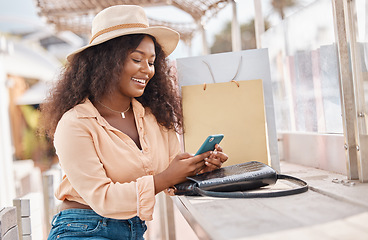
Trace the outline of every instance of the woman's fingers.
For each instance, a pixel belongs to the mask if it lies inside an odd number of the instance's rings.
[[[216,151],[219,152],[223,152],[223,151],[222,147],[218,144],[216,144],[215,147]]]
[[[197,174],[203,170],[206,167],[204,159],[207,159],[210,155],[211,153],[209,152],[205,152],[207,153],[200,154],[196,156],[194,156],[190,159],[191,163],[194,167],[192,172],[194,176],[196,174]]]
[[[195,156],[192,158],[197,159],[194,161],[199,162],[205,159],[206,158],[208,158],[211,154],[210,150],[209,152],[206,152]]]
[[[216,143],[215,149],[217,150],[213,152],[217,154],[216,155],[219,159],[220,157],[220,159],[222,163],[226,161],[227,161],[228,157],[227,154],[224,153],[222,147],[217,144]]]
[[[221,167],[223,162],[222,163],[221,159],[213,154],[209,158],[205,159],[205,165],[209,166],[209,167],[213,166],[211,167],[219,168]]]
[[[227,161],[228,157],[225,153],[222,152],[223,149],[218,145],[216,145],[215,148],[216,150],[210,153],[212,154],[207,158],[205,159],[205,163],[206,167],[203,170],[203,172],[211,171],[217,169],[221,168],[223,163]]]
[[[225,162],[229,159],[228,158],[227,154],[226,154],[222,152],[218,152],[217,155],[217,156],[223,164]]]
[[[217,143],[214,151],[211,151],[194,156],[191,154],[187,153],[183,153],[178,155],[177,160],[187,161],[185,165],[188,167],[185,167],[190,175],[194,175],[205,172],[211,171],[216,169],[221,168],[222,164],[228,159],[228,156],[224,153],[222,152],[223,150]]]

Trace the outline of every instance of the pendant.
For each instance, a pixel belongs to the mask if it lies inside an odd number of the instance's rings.
[[[125,115],[123,111],[121,114],[123,119],[125,119]]]

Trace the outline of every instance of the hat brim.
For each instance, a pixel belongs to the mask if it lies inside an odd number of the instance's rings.
[[[78,49],[67,56],[67,60],[70,62],[75,55],[83,51],[88,48],[105,42],[114,38],[126,35],[135,34],[147,34],[153,36],[162,48],[166,56],[169,56],[175,49],[179,41],[180,37],[179,33],[169,28],[158,26],[153,26],[146,28],[139,28],[119,29],[103,34],[97,37],[89,44],[85,46]]]

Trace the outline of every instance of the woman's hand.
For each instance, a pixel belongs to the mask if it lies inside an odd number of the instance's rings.
[[[223,154],[223,150],[217,143],[215,146],[215,151],[211,151],[209,157],[204,159],[205,163],[205,165],[203,169],[199,172],[202,173],[212,171],[216,169],[221,168],[222,164],[228,160],[228,156],[224,153]]]
[[[185,181],[187,176],[192,176],[199,173],[201,171],[206,167],[204,159],[209,159],[211,152],[207,152],[196,156],[188,153],[182,153],[177,155],[170,164],[167,169],[160,173],[156,175],[154,175],[154,179],[155,189],[156,194],[167,188],[179,183]]]

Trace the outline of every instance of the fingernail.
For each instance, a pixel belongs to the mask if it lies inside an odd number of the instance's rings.
[[[209,164],[206,160],[205,163],[206,165],[210,165]]]

